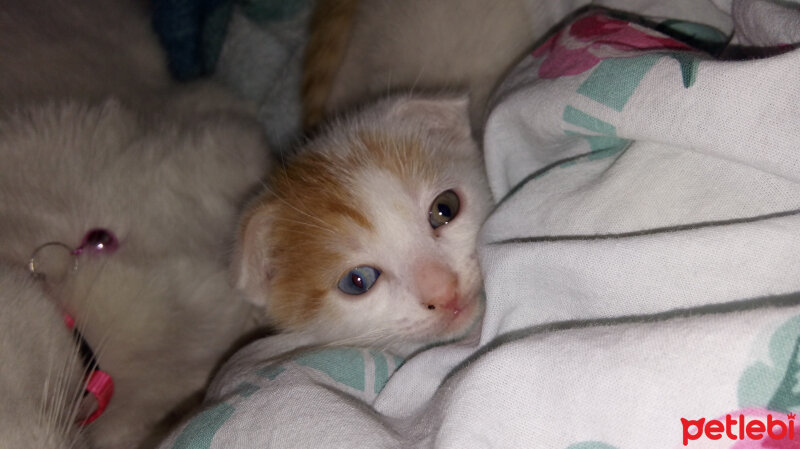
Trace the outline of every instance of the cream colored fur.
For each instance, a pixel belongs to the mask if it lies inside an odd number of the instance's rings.
[[[70,334],[65,326],[58,326],[62,319],[57,307],[48,300],[39,285],[21,268],[0,262],[0,358],[3,362],[3,367],[0,371],[0,395],[4,404],[0,407],[0,448],[37,448],[42,449],[85,448],[73,423],[74,405],[79,397],[83,370]]]
[[[542,3],[534,17],[530,14],[523,0],[488,1],[484,0],[359,0],[349,37],[348,45],[331,87],[326,108],[331,113],[391,91],[445,89],[460,89],[469,93],[471,101],[470,114],[475,129],[480,128],[486,102],[491,91],[500,78],[545,31],[538,24],[546,21],[548,16],[554,16],[559,8]],[[306,61],[306,67],[313,66],[313,61]]]
[[[228,284],[227,267],[238,208],[269,165],[260,130],[248,110],[212,84],[176,86],[169,79],[142,2],[119,0],[13,0],[0,4],[0,274],[2,311],[0,391],[18,391],[0,400],[0,447],[40,449],[50,447],[134,448],[158,434],[162,422],[203,388],[217,363],[244,333],[256,325],[251,309]],[[60,317],[59,310],[69,310],[97,354],[101,367],[115,378],[116,392],[105,414],[74,437],[74,427],[66,425],[74,404],[67,400],[76,388],[75,346]],[[75,248],[90,228],[108,228],[121,243],[115,254],[81,254],[77,271],[60,279],[65,267],[49,250],[43,253],[48,278],[34,284],[21,273],[34,247],[55,240]],[[37,413],[44,403],[54,411],[44,422]],[[20,391],[14,387],[21,379],[28,384]]]

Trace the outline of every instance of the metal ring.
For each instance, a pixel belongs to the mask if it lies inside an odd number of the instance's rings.
[[[55,241],[50,242],[37,246],[31,254],[28,264],[28,271],[36,278],[44,278],[46,274],[37,271],[37,265],[36,258],[38,253],[43,249],[50,246],[57,246],[66,249],[73,259],[73,264],[72,271],[75,272],[78,268],[78,260],[77,255],[74,249],[63,243]]]

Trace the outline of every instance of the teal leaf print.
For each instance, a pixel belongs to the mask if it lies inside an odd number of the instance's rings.
[[[582,84],[578,87],[578,93],[618,111],[622,111],[624,107],[639,85],[644,77],[663,55],[647,54],[641,56],[626,58],[612,58],[603,60]]]
[[[800,315],[791,319],[777,329],[771,336],[768,347],[769,351],[770,365],[760,361],[753,363],[742,374],[739,380],[738,391],[738,398],[740,407],[766,407],[775,411],[787,412],[800,410],[800,363],[798,359],[800,350]]]
[[[601,135],[588,135],[573,131],[565,130],[564,133],[569,136],[576,136],[585,139],[589,145],[592,152],[587,159],[590,160],[597,160],[612,156],[622,151],[630,144],[629,140],[616,137],[616,129],[613,125],[569,105],[567,105],[564,110],[562,118],[565,122]],[[575,164],[577,160],[571,160],[560,166],[563,168]]]
[[[211,447],[212,440],[219,430],[234,413],[234,407],[226,403],[221,403],[202,412],[193,418],[185,427],[176,439],[172,449],[206,449]]]
[[[794,408],[800,406],[800,364],[798,361],[798,351],[800,348],[800,336],[795,341],[794,347],[785,373],[781,382],[777,390],[767,405],[767,409],[784,412],[787,412]]]
[[[699,62],[697,58],[689,54],[681,53],[675,53],[670,56],[677,60],[680,66],[683,84],[684,88],[689,88],[695,83],[699,66]]]
[[[285,367],[278,365],[273,364],[260,369],[256,373],[257,376],[266,378],[270,380],[275,380],[279,375],[285,371]]]
[[[315,369],[324,373],[337,382],[360,391],[365,391],[365,360],[361,350],[350,348],[338,348],[336,349],[327,349],[306,354],[296,357],[294,360],[297,364]]]
[[[658,25],[655,29],[666,34],[674,37],[694,47],[715,55],[719,54],[725,47],[729,40],[729,36],[710,26],[697,23],[678,20],[668,19]]]
[[[599,441],[586,441],[573,444],[564,449],[617,449],[616,447]]]

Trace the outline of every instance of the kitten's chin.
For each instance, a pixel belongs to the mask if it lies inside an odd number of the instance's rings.
[[[451,342],[459,340],[467,336],[480,322],[483,315],[484,307],[484,302],[481,290],[477,291],[479,292],[469,296],[470,300],[459,309],[458,313],[446,314],[436,321],[434,330],[427,343],[437,345]]]
[[[479,293],[474,295],[472,300],[461,309],[458,314],[453,314],[436,320],[432,329],[428,332],[419,333],[402,342],[396,342],[385,347],[388,351],[404,357],[408,357],[432,347],[450,343],[463,339],[472,334],[480,325],[484,309],[483,295]]]
[[[473,328],[483,315],[484,305],[482,296],[476,294],[471,301],[464,305],[457,314],[453,314],[445,317],[441,320],[444,326],[439,334],[442,340],[451,340],[463,338]]]

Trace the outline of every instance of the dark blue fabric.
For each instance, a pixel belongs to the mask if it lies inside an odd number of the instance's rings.
[[[170,70],[175,78],[182,80],[190,80],[213,72],[223,42],[233,6],[233,0],[153,0],[153,25],[167,53]]]

